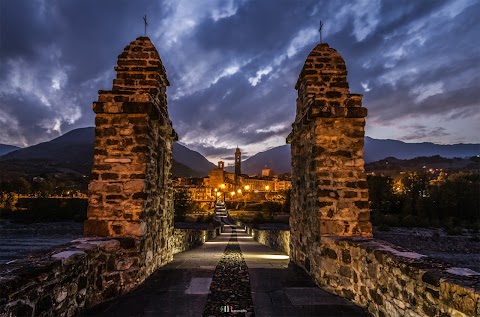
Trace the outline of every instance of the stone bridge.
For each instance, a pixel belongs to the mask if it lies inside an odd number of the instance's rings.
[[[295,86],[298,92],[296,116],[288,140],[292,149],[292,190],[290,230],[256,230],[239,223],[230,223],[218,228],[174,228],[171,174],[172,160],[172,144],[177,138],[168,115],[166,89],[169,83],[159,54],[148,37],[138,37],[119,56],[112,90],[99,92],[98,100],[93,105],[96,129],[94,162],[89,190],[88,218],[84,227],[84,238],[51,250],[48,254],[33,256],[2,267],[0,278],[0,316],[72,316],[80,314],[106,316],[169,316],[242,314],[248,316],[290,316],[305,315],[364,316],[366,311],[375,316],[479,316],[479,277],[470,272],[440,263],[421,255],[372,239],[367,186],[363,160],[364,128],[367,111],[362,105],[362,95],[350,94],[345,63],[339,52],[325,44],[318,44],[308,56]]]

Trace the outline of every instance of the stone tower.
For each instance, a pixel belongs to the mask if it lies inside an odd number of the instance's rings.
[[[350,94],[345,63],[340,54],[334,49],[323,43],[316,46],[308,56],[302,69],[295,87],[298,92],[296,115],[292,131],[286,141],[291,144],[292,160],[292,197],[290,222],[291,230],[291,260],[310,270],[310,261],[314,261],[320,245],[320,236],[358,236],[371,237],[372,233],[370,219],[367,187],[363,156],[365,118],[368,110],[362,106],[362,95]]]
[[[241,174],[241,152],[239,148],[237,146],[235,154],[235,182],[238,186],[239,182],[238,181],[238,176],[242,175]]]
[[[173,211],[173,192],[170,178],[172,165],[172,143],[177,137],[169,118],[167,109],[166,88],[169,84],[164,67],[156,49],[148,37],[139,37],[128,45],[118,57],[117,74],[111,91],[99,91],[98,101],[93,104],[95,115],[95,141],[94,160],[89,188],[89,202],[87,219],[84,225],[84,236],[117,237],[130,237],[140,245],[141,257],[140,262],[147,274],[172,259]]]

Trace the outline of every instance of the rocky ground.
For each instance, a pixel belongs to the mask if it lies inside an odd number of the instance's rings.
[[[414,228],[393,228],[389,231],[380,231],[374,227],[374,237],[411,250],[443,261],[451,264],[457,267],[465,267],[480,272],[480,235],[476,233],[465,231],[460,235],[449,235],[442,229]]]

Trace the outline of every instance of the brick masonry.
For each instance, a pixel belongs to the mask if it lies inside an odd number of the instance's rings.
[[[173,195],[171,183],[172,151],[172,142],[177,139],[167,112],[166,88],[169,84],[159,54],[148,37],[139,37],[125,48],[118,58],[117,75],[111,91],[99,91],[99,100],[92,105],[96,116],[94,163],[92,170],[92,178],[89,188],[88,218],[84,226],[84,234],[88,237],[130,237],[139,239],[141,258],[139,269],[141,280],[162,265],[172,260],[173,210]]]
[[[345,63],[343,59],[337,51],[326,44],[318,44],[308,56],[302,69],[295,87],[298,92],[296,116],[292,131],[286,141],[291,143],[292,159],[292,192],[290,226],[291,230],[291,259],[304,268],[312,266],[318,267],[319,263],[314,263],[320,244],[320,236],[364,236],[368,237],[372,235],[368,202],[368,191],[364,166],[363,154],[365,118],[367,111],[362,105],[362,95],[350,94]]]

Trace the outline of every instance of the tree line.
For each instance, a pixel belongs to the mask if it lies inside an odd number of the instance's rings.
[[[431,173],[424,171],[422,172],[409,172],[399,176],[395,179],[390,176],[382,175],[371,175],[367,177],[372,220],[373,224],[386,228],[393,226],[443,227],[450,231],[457,231],[462,228],[480,229],[480,174],[474,171],[469,172],[441,173]]]

